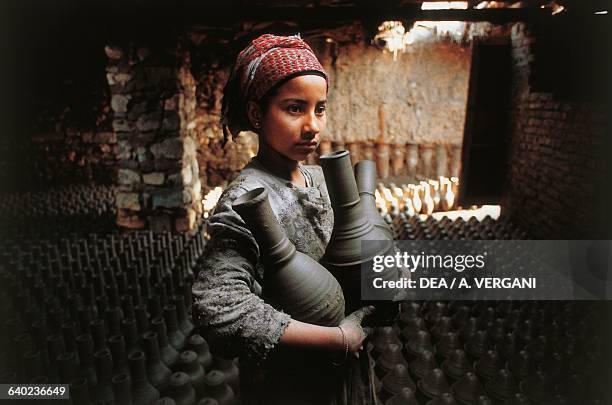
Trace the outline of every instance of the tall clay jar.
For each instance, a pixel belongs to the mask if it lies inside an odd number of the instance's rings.
[[[330,272],[309,256],[297,251],[292,243],[287,238],[277,220],[268,200],[268,191],[263,188],[257,188],[242,195],[234,201],[233,207],[246,223],[259,245],[260,258],[265,270],[264,279],[263,296],[274,305],[301,321],[326,326],[337,326],[344,316],[345,303],[341,287]]]
[[[132,399],[134,405],[146,405],[154,402],[160,398],[159,391],[149,383],[146,372],[145,359],[145,354],[139,350],[130,354],[128,357],[130,368],[130,377],[132,381]]]
[[[421,145],[420,157],[419,174],[427,178],[431,178],[432,174],[433,158],[433,149],[431,145]]]
[[[404,162],[404,154],[405,150],[404,145],[400,144],[395,144],[393,150],[391,161],[392,172],[394,176],[399,176],[403,174]]]
[[[462,152],[461,145],[451,145],[450,157],[449,172],[449,177],[459,177],[460,173],[461,161],[461,154]]]
[[[376,154],[375,152],[376,158],[377,168],[379,175],[381,179],[385,179],[389,177],[390,171],[390,146],[386,143],[380,142],[376,144]]]
[[[447,148],[443,144],[438,144],[435,149],[435,159],[436,163],[435,178],[446,175],[448,171],[448,165]]]
[[[351,158],[352,163],[355,164],[362,160],[360,148],[360,143],[358,142],[351,142],[346,144],[347,150],[349,151]]]
[[[361,205],[366,216],[374,226],[384,232],[388,240],[393,240],[393,234],[391,229],[388,224],[384,221],[376,206],[375,192],[377,175],[376,174],[376,166],[375,162],[368,160],[362,160],[355,165],[355,177]]]
[[[332,150],[335,151],[345,150],[345,143],[341,140],[336,140],[332,142]]]
[[[419,157],[418,149],[418,145],[410,143],[406,145],[406,153],[405,151],[406,159],[406,171],[408,176],[416,176],[418,168],[418,155]]]
[[[373,143],[369,141],[366,141],[362,146],[362,158],[366,160],[376,161],[375,160],[375,151],[374,153],[375,148]]]
[[[319,157],[323,155],[325,155],[332,152],[332,143],[330,139],[322,139],[320,142],[317,152]]]
[[[334,227],[323,260],[328,268],[341,283],[347,304],[347,312],[351,312],[362,306],[361,295],[361,265],[372,260],[374,256],[390,253],[393,247],[386,234],[368,220],[361,204],[358,190],[348,152],[342,151],[320,157],[320,161],[322,166],[334,214]],[[382,277],[393,277],[393,272],[381,272]],[[362,241],[369,241],[364,244],[362,250]]]

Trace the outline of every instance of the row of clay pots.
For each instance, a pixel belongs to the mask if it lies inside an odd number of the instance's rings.
[[[71,185],[48,191],[28,192],[4,194],[0,196],[0,220],[4,225],[0,231],[0,235],[5,242],[13,241],[18,244],[25,239],[57,238],[73,233],[80,235],[85,235],[91,232],[108,233],[114,229],[114,220],[116,216],[115,193],[115,187],[99,185],[93,186],[83,186]]]
[[[456,177],[450,178],[440,176],[439,180],[434,180],[422,181],[418,184],[403,184],[399,186],[391,182],[388,187],[379,182],[376,192],[376,200],[378,208],[382,215],[389,215],[393,218],[401,213],[411,216],[421,214],[430,215],[434,212],[449,211],[457,208],[456,196],[458,191],[459,181]]]
[[[486,216],[480,221],[473,216],[466,220],[458,216],[454,221],[445,216],[439,220],[429,217],[424,220],[416,216],[410,217],[403,213],[390,220],[397,240],[480,240],[504,240],[513,239],[520,240],[528,238],[526,233],[508,221],[502,220],[493,220],[490,216]]]
[[[457,302],[433,302],[407,302],[402,305],[402,312],[397,325],[377,329],[368,347],[372,358],[378,397],[387,404],[549,404],[600,403],[596,399],[603,399],[604,382],[602,372],[607,366],[597,354],[605,350],[603,341],[597,339],[597,310],[595,305],[578,303],[522,303],[507,301],[492,304],[488,302]],[[506,333],[497,337],[492,328],[499,319]],[[540,332],[524,333],[524,325],[539,324]],[[580,326],[575,329],[570,326],[578,320]],[[567,325],[568,329],[559,329],[558,324]],[[488,346],[486,339],[493,339]]]
[[[415,144],[411,143],[401,144],[392,144],[381,142],[354,142],[350,143],[334,142],[324,138],[321,142],[316,155],[314,153],[308,163],[315,164],[319,156],[329,155],[334,151],[346,150],[350,152],[353,164],[363,160],[370,160],[376,163],[379,178],[383,179],[393,176],[413,176],[436,177],[441,176],[458,177],[461,163],[461,146],[452,144],[445,145],[439,144]]]

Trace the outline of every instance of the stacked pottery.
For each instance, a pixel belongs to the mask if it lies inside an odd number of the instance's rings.
[[[418,148],[418,144],[406,144],[406,156],[407,174],[410,176],[414,176],[417,174],[418,164],[418,155],[419,157]]]
[[[394,176],[398,176],[402,174],[404,163],[404,145],[400,144],[395,144],[394,146],[393,153],[391,161],[392,168],[392,172]]]
[[[330,272],[309,256],[297,251],[292,243],[288,240],[276,219],[269,203],[267,189],[257,188],[237,198],[233,205],[234,210],[239,213],[253,234],[259,246],[260,257],[265,269],[263,295],[266,300],[301,321],[326,326],[337,326],[344,317],[344,298],[340,285]]]
[[[376,142],[376,157],[377,167],[379,174],[382,179],[389,177],[390,161],[390,155],[389,151],[390,149],[390,145],[386,143],[382,142]]]
[[[323,156],[320,158],[334,214],[334,228],[323,259],[327,267],[340,282],[345,295],[347,312],[351,312],[365,304],[361,299],[362,284],[372,282],[367,278],[361,279],[361,268],[372,261],[374,256],[392,254],[393,246],[387,234],[371,223],[365,215],[348,153],[346,150]],[[380,277],[384,280],[397,280],[397,273],[396,269],[388,269],[380,273],[365,272],[366,275]],[[380,291],[380,295],[376,299],[390,299],[388,291]]]
[[[414,382],[411,378],[405,365],[400,363],[395,365],[393,369],[387,375],[382,378],[382,389],[381,396],[384,401],[400,393],[405,386],[415,391],[416,387]]]

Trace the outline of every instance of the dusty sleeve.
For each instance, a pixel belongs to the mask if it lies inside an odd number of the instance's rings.
[[[246,225],[237,213],[231,209],[231,203],[241,192],[236,189],[220,200],[215,213],[210,219],[208,228],[211,238],[203,258],[198,265],[197,276],[193,286],[194,305],[193,316],[200,330],[210,342],[212,348],[229,356],[244,355],[263,360],[278,342],[290,321],[290,316],[273,308],[254,293],[255,274],[258,254],[257,245]]]

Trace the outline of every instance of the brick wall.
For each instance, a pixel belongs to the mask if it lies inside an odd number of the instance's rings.
[[[609,105],[603,100],[595,101],[584,97],[561,95],[556,92],[535,91],[539,86],[535,81],[534,68],[538,54],[533,51],[540,36],[523,23],[514,25],[512,32],[512,51],[514,78],[509,167],[504,199],[504,207],[510,216],[533,237],[539,239],[571,239],[604,238],[606,230],[604,224],[609,221],[609,209],[606,202],[609,195],[609,132],[610,128]],[[575,77],[564,77],[567,82],[578,79]],[[569,59],[573,55],[564,55]]]

